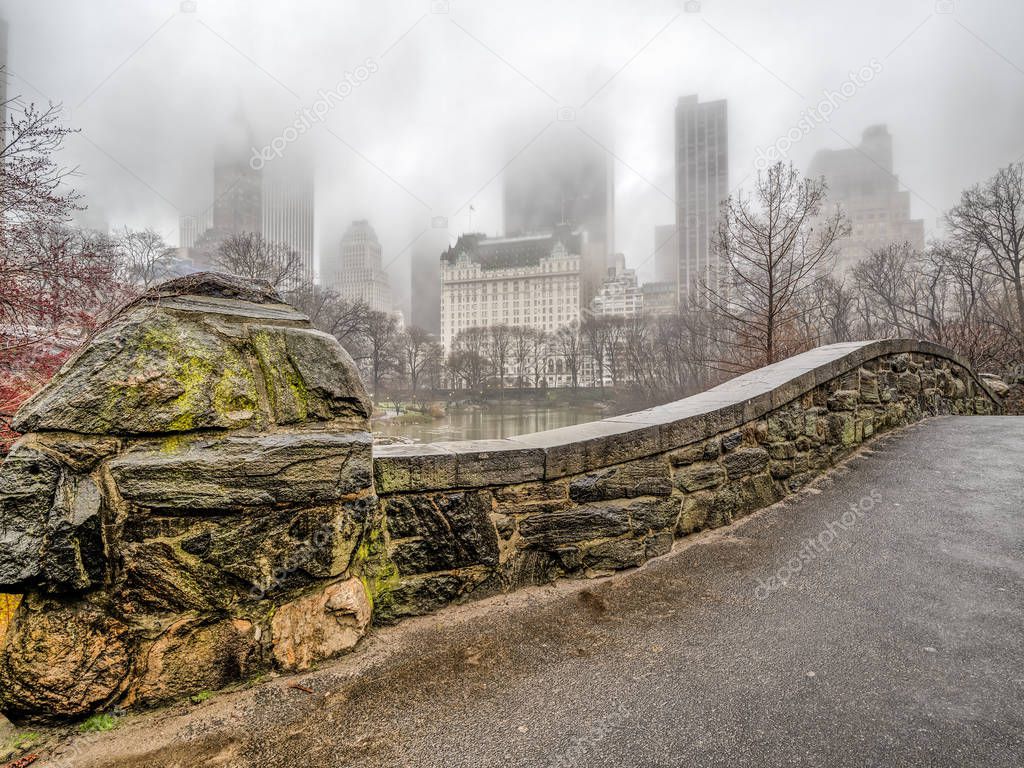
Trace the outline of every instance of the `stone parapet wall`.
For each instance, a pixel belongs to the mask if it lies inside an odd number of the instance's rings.
[[[594,575],[635,566],[671,550],[674,540],[694,532],[721,526],[794,492],[876,434],[936,414],[998,413],[999,401],[956,355],[937,345],[907,339],[826,346],[751,373],[696,396],[643,411],[588,424],[501,440],[375,448],[374,475],[386,526],[386,546],[393,569],[376,594],[375,621],[384,622],[433,610],[452,601],[543,583],[564,575]]]
[[[938,413],[995,413],[999,400],[958,358],[937,345],[901,340],[827,346],[751,373],[695,397],[590,424],[502,440],[373,448],[369,431],[370,401],[347,352],[264,285],[206,272],[161,285],[121,312],[20,409],[14,424],[23,434],[0,467],[0,593],[21,596],[5,630],[0,623],[0,711],[17,721],[76,718],[117,705],[154,705],[254,678],[270,670],[298,671],[353,648],[371,625],[432,611],[452,602],[550,581],[562,575],[595,575],[631,567],[669,551],[677,537],[723,525],[798,489],[874,434]]]

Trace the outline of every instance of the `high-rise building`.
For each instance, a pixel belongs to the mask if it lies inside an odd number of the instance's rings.
[[[272,166],[254,170],[250,163],[253,138],[244,117],[239,113],[217,143],[214,151],[212,199],[199,212],[179,217],[179,245],[187,250],[197,269],[216,269],[215,252],[224,238],[245,233],[258,233],[269,242],[282,245],[299,255],[301,268],[294,282],[311,282],[314,278],[315,237],[313,172],[305,165],[288,158],[277,159]]]
[[[677,310],[677,286],[675,282],[656,282],[645,283],[641,286],[642,306],[644,315],[657,316],[673,315]]]
[[[595,295],[604,277],[609,257],[614,249],[614,169],[612,155],[579,131],[567,127],[564,131],[557,128],[547,131],[511,163],[504,173],[503,192],[504,233],[508,237],[552,233],[560,224],[586,233],[580,247],[583,298],[586,303]]]
[[[582,305],[581,256],[582,234],[566,226],[558,226],[549,234],[490,239],[481,234],[465,234],[441,256],[441,336],[445,351],[451,351],[453,342],[460,332],[471,328],[504,325],[534,328],[551,334],[563,326],[580,320]]]
[[[263,194],[262,173],[250,166],[247,151],[248,145],[222,145],[216,149],[214,160],[212,222],[214,229],[227,235],[262,231]]]
[[[337,292],[345,300],[351,302],[363,302],[373,311],[393,312],[393,305],[389,279],[382,265],[382,248],[374,230],[367,220],[356,220],[348,227],[341,241],[339,257],[325,260],[322,265],[321,283]]]
[[[194,215],[179,215],[179,246],[183,248],[193,248],[202,235],[213,226],[212,207]]]
[[[410,293],[410,323],[439,336],[441,330],[440,314],[441,298],[441,281],[440,256],[450,246],[448,230],[444,228],[432,228],[421,237],[417,239],[411,250]]]
[[[876,248],[908,241],[914,249],[924,248],[924,221],[910,219],[910,193],[899,189],[898,177],[894,173],[892,137],[884,124],[867,127],[858,147],[838,150],[821,150],[815,154],[809,168],[810,178],[824,177],[828,187],[829,204],[839,204],[849,218],[851,225],[851,233],[837,242],[838,257],[836,267],[841,271],[849,269]]]
[[[655,280],[659,282],[676,283],[678,278],[679,244],[678,230],[675,224],[655,226],[654,235],[655,248],[654,252],[655,270]]]
[[[606,277],[590,305],[593,316],[615,316],[632,317],[642,313],[643,305],[643,298],[638,282],[635,269],[626,269],[624,254],[618,253],[612,256],[612,265],[608,267]]]
[[[296,172],[264,177],[262,194],[261,233],[267,241],[282,244],[299,255],[301,266],[299,282],[312,282],[314,278],[314,247],[315,239],[314,222],[314,185],[312,173]]]
[[[683,303],[700,299],[702,284],[717,290],[720,278],[719,260],[713,246],[721,204],[728,196],[728,142],[727,101],[721,100],[700,103],[696,95],[679,98],[675,112],[675,163],[676,221],[679,247],[676,276],[678,302]]]

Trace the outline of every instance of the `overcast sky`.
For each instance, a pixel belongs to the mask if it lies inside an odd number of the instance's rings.
[[[912,211],[934,235],[938,216],[969,186],[1024,155],[1024,4],[1018,0],[789,0],[782,2],[723,0],[515,0],[389,0],[327,1],[199,0],[192,6],[173,0],[6,0],[0,6],[9,26],[10,95],[64,103],[67,124],[81,131],[68,141],[64,161],[79,168],[78,184],[96,216],[114,226],[152,226],[176,243],[178,214],[195,212],[210,195],[211,154],[216,133],[242,108],[254,117],[258,144],[269,142],[338,83],[356,81],[303,136],[285,147],[283,161],[307,153],[315,163],[321,255],[331,252],[348,220],[369,217],[381,239],[396,282],[408,281],[408,247],[436,216],[446,216],[453,236],[468,228],[471,202],[473,230],[501,231],[501,169],[545,131],[579,131],[614,154],[616,179],[616,249],[649,277],[654,224],[673,223],[672,128],[674,101],[685,94],[729,101],[731,186],[738,186],[753,172],[758,148],[773,145],[792,128],[798,137],[787,156],[803,169],[818,148],[856,145],[865,126],[885,122],[893,135],[896,172],[912,196]],[[824,120],[799,128],[802,114],[867,66],[875,70]],[[557,120],[562,107],[572,108],[576,120]]]

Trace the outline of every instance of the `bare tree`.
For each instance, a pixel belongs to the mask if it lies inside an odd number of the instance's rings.
[[[214,265],[233,274],[248,278],[265,280],[275,288],[284,289],[298,286],[303,280],[301,255],[283,244],[269,241],[259,233],[245,232],[230,235],[220,242],[213,256]]]
[[[583,339],[579,323],[575,321],[558,329],[555,335],[555,346],[561,358],[570,377],[571,387],[574,389],[578,388],[584,355]]]
[[[61,106],[50,103],[46,108],[39,108],[33,103],[25,104],[16,96],[4,102],[3,106],[8,116],[0,148],[0,247],[11,247],[20,226],[41,222],[60,225],[68,220],[70,213],[81,208],[79,193],[64,186],[64,181],[76,171],[60,165],[56,159],[66,137],[73,132],[59,123]],[[6,77],[6,73],[0,69],[0,76]]]
[[[351,302],[344,299],[335,291],[308,283],[286,293],[286,297],[290,303],[309,317],[310,321],[315,327],[336,337],[354,357],[359,356],[353,349],[358,349],[362,341],[360,336],[370,309],[364,302]]]
[[[618,387],[622,374],[622,344],[625,319],[620,315],[605,317],[606,347],[606,355],[607,366],[613,387]]]
[[[847,285],[846,279],[825,275],[815,280],[811,300],[818,324],[827,343],[836,343],[849,341],[854,338],[854,311],[856,300],[854,293]]]
[[[461,331],[454,340],[453,348],[448,357],[447,365],[454,379],[461,381],[470,389],[482,389],[490,362],[486,354],[487,344],[487,329],[478,327],[473,327]]]
[[[917,256],[907,241],[873,249],[868,255],[854,266],[852,272],[856,287],[866,301],[865,309],[877,328],[876,332],[889,336],[907,335],[910,331],[912,312],[908,306],[914,295],[914,272],[918,269]]]
[[[381,384],[384,376],[396,367],[398,362],[395,352],[395,345],[399,332],[397,320],[392,314],[383,311],[369,310],[361,327],[361,333],[367,344],[366,359],[369,365],[370,378],[375,400],[379,397]]]
[[[1007,294],[1012,297],[1018,334],[1024,338],[1024,162],[1016,162],[1000,170],[988,181],[963,192],[960,202],[947,214],[947,219],[954,236],[967,251],[976,250],[986,257],[987,268],[1000,279]]]
[[[538,389],[544,380],[549,352],[550,340],[548,334],[538,329],[532,329],[529,337],[530,349],[529,353],[530,363],[530,369],[533,375],[533,386]]]
[[[743,368],[753,368],[772,363],[798,350],[802,340],[790,337],[801,309],[798,298],[810,288],[814,274],[831,256],[837,239],[848,233],[849,227],[840,211],[821,216],[827,188],[823,180],[802,179],[792,166],[777,163],[764,172],[759,171],[752,198],[741,194],[723,202],[716,245],[724,270],[719,286],[712,279],[703,285],[704,296],[731,333],[729,342],[734,351],[734,360]]]
[[[498,381],[499,389],[503,390],[505,375],[512,344],[512,332],[510,326],[503,324],[499,324],[488,327],[490,357],[494,367],[494,374]]]
[[[587,317],[581,324],[581,329],[586,348],[593,363],[595,379],[599,387],[604,388],[605,362],[609,344],[609,338],[612,333],[610,318],[602,316]]]
[[[431,360],[432,349],[433,345],[431,334],[422,328],[412,326],[404,331],[399,338],[399,347],[402,357],[402,362],[409,379],[413,398],[415,398],[421,377]]]
[[[125,280],[135,284],[144,290],[166,277],[173,261],[174,250],[165,243],[161,235],[151,228],[143,230],[131,230],[126,227],[117,237]]]
[[[512,328],[511,357],[515,369],[518,387],[522,388],[526,382],[531,360],[532,336],[534,329],[522,326],[516,326]]]

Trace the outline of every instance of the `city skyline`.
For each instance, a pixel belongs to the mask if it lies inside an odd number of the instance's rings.
[[[670,116],[676,97],[688,93],[731,102],[731,192],[753,169],[758,150],[792,134],[786,157],[805,170],[817,149],[854,146],[866,125],[885,122],[900,144],[896,170],[911,198],[911,218],[925,220],[926,236],[936,232],[936,221],[965,187],[1024,154],[1012,129],[1024,116],[1009,36],[1017,9],[1002,18],[983,5],[958,3],[953,13],[939,13],[932,1],[894,9],[872,2],[810,66],[804,66],[813,24],[787,27],[792,45],[772,48],[757,33],[774,13],[757,7],[741,13],[710,3],[689,14],[678,3],[648,2],[635,7],[636,28],[626,30],[615,7],[523,4],[494,13],[452,3],[447,14],[425,14],[421,3],[389,3],[389,17],[370,18],[356,37],[321,21],[329,17],[315,2],[271,23],[263,11],[231,2],[198,2],[194,12],[173,16],[142,4],[128,12],[102,0],[57,29],[47,0],[36,4],[0,4],[10,24],[11,92],[39,101],[64,102],[72,126],[84,129],[67,142],[66,165],[81,168],[83,194],[114,226],[153,227],[173,240],[179,216],[195,213],[197,171],[211,162],[202,143],[230,118],[238,97],[257,110],[259,147],[279,138],[301,109],[310,109],[369,56],[379,68],[342,100],[330,99],[329,113],[276,157],[317,149],[317,218],[325,224],[318,245],[338,241],[345,221],[365,217],[375,222],[394,277],[408,283],[412,244],[434,217],[446,218],[453,235],[469,230],[467,206],[474,203],[473,229],[501,234],[501,183],[495,174],[547,126],[581,132],[615,154],[616,247],[646,280],[654,273],[652,227],[673,220],[674,183],[664,161],[672,146]],[[840,91],[850,73],[876,59],[882,69],[807,131],[805,115],[828,93]],[[58,49],[73,34],[89,33],[98,43],[69,67],[44,55],[43,34]],[[970,144],[979,151],[933,163],[941,148]],[[824,12],[807,3],[792,6],[792,14],[815,20]],[[885,10],[889,30],[882,35],[868,20]],[[522,77],[463,32],[464,28],[526,76]],[[931,75],[921,82],[912,63],[928,59]],[[563,104],[575,109],[574,120],[557,119]],[[912,104],[900,96],[910,87],[916,95]],[[986,125],[986,141],[977,142],[979,124]],[[298,30],[311,37],[297,48]]]

